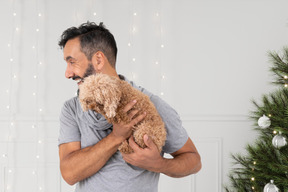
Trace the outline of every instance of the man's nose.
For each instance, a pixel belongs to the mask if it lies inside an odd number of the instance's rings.
[[[70,78],[74,77],[75,74],[74,73],[71,66],[68,64],[67,65],[65,73],[65,77],[68,79],[70,79]]]

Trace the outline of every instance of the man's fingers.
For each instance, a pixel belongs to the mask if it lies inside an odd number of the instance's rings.
[[[126,112],[128,112],[131,108],[132,110],[132,108],[136,103],[138,101],[134,100],[130,102],[124,107],[123,111]]]
[[[139,147],[135,142],[133,136],[130,136],[129,140],[129,144],[134,151],[136,151],[140,148]]]
[[[130,122],[130,126],[134,126],[135,125],[144,119],[146,115],[146,112],[143,113],[139,115]]]
[[[138,110],[131,110],[128,115],[131,120],[132,120],[135,115],[140,111]]]

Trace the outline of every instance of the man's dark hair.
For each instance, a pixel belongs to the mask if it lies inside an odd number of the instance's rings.
[[[104,54],[107,58],[110,64],[115,68],[117,53],[117,47],[116,42],[113,35],[112,35],[108,29],[106,29],[102,22],[98,25],[93,22],[88,22],[81,24],[78,28],[76,27],[71,27],[64,31],[58,44],[62,50],[64,48],[68,40],[78,37],[79,37],[80,42],[81,50],[86,56],[89,61],[91,61],[93,55],[98,51],[100,51],[104,53]]]

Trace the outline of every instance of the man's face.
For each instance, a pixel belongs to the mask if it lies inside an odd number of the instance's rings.
[[[78,81],[78,85],[82,82],[83,78],[84,78],[92,74],[95,74],[95,70],[91,62],[89,62],[87,58],[80,48],[80,43],[79,38],[75,38],[68,41],[67,42],[63,50],[64,54],[64,59],[67,63],[67,67],[65,73],[65,77],[69,79],[71,78],[74,80]]]

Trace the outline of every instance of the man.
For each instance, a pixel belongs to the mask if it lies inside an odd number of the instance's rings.
[[[161,153],[147,134],[143,137],[148,148],[140,149],[131,136],[133,126],[145,118],[145,113],[139,115],[137,110],[131,110],[133,106],[137,101],[132,101],[126,106],[124,110],[131,118],[131,122],[127,124],[122,123],[110,125],[103,116],[92,111],[84,112],[81,107],[77,96],[65,102],[60,117],[59,153],[61,174],[66,182],[71,185],[77,183],[76,192],[107,192],[111,191],[124,192],[156,192],[158,186],[159,174],[162,173],[172,177],[182,177],[198,172],[201,168],[201,162],[200,157],[193,143],[182,126],[179,116],[172,108],[158,97],[141,88],[130,81],[131,85],[148,95],[160,114],[165,124],[167,131],[167,140]],[[72,27],[64,31],[59,42],[59,46],[63,48],[64,56],[67,66],[65,74],[66,78],[77,81],[78,85],[82,83],[85,77],[97,73],[102,73],[117,77],[123,80],[128,81],[124,76],[118,75],[115,68],[117,52],[117,48],[115,40],[112,34],[104,27],[102,23],[98,24],[87,22],[78,27]],[[134,149],[134,153],[130,154],[121,154],[117,149],[120,145],[127,138],[130,146]],[[171,154],[174,158],[168,159],[163,157],[164,152]]]

